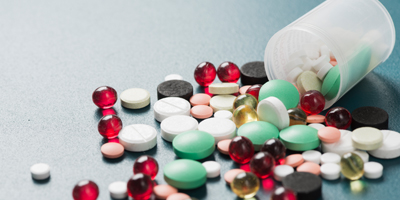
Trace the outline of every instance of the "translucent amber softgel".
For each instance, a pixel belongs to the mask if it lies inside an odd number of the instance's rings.
[[[288,126],[297,125],[306,125],[307,116],[305,112],[302,109],[298,108],[290,108],[288,111],[289,116],[290,120],[290,125]]]
[[[234,110],[232,119],[238,129],[241,125],[242,125],[246,123],[254,121],[258,121],[258,117],[257,113],[251,106],[247,105],[241,105]]]
[[[245,94],[237,96],[235,100],[234,99],[233,109],[235,109],[240,106],[243,105],[248,105],[252,107],[252,108],[256,110],[257,109],[258,101],[253,95],[248,94]]]
[[[230,185],[232,190],[235,194],[241,198],[249,198],[254,197],[259,189],[260,185],[260,181],[256,175],[250,172],[243,172],[239,174],[238,174],[231,183]]]
[[[357,180],[361,178],[363,176],[364,172],[364,163],[362,159],[357,154],[353,153],[347,153],[343,155],[340,162],[341,169],[341,173],[347,178],[351,180]]]

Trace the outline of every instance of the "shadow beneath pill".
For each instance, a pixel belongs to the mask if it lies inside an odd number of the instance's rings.
[[[245,198],[245,200],[258,200],[260,199],[256,196],[249,198]],[[244,200],[244,198],[236,197],[235,200]]]
[[[219,177],[211,178],[207,178],[207,183],[215,183],[220,181],[221,179],[221,175],[217,176]]]
[[[143,155],[148,155],[154,157],[157,151],[157,144],[156,146],[149,150],[140,152],[132,152],[125,150],[125,153],[124,154],[127,159],[135,160],[139,157]]]
[[[129,200],[129,198],[127,197],[122,199],[118,199],[112,198],[110,195],[110,200]]]
[[[206,184],[203,185],[198,188],[187,190],[179,189],[179,192],[181,192],[186,194],[192,197],[194,197],[200,199],[205,199],[207,195],[207,191]]]
[[[139,115],[145,113],[149,111],[151,107],[151,103],[146,106],[142,108],[138,109],[129,109],[122,106],[121,105],[121,110],[125,113],[135,115]]]
[[[46,184],[50,181],[51,177],[50,175],[48,178],[41,180],[37,180],[32,177],[32,179],[34,183],[39,185]]]
[[[113,159],[107,158],[103,156],[102,158],[103,162],[112,164],[117,163],[118,163],[124,160],[125,156],[125,152],[121,157]]]

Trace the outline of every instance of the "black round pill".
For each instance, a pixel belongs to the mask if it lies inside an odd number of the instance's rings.
[[[352,130],[356,129],[360,127],[373,127],[379,129],[388,129],[388,121],[389,117],[388,113],[384,110],[377,107],[368,106],[364,107],[361,107],[356,109],[351,113],[352,117],[352,121],[351,126]]]
[[[242,85],[248,85],[263,84],[267,82],[268,82],[268,80],[265,69],[264,64],[264,62],[258,61],[253,61],[255,62],[250,62],[245,64],[240,68],[241,76],[241,81]]]
[[[296,193],[297,193],[297,199],[300,200],[312,200],[320,198],[322,193],[322,181],[320,177],[314,174],[313,174],[306,172],[295,172],[293,173],[288,175],[282,179],[282,182],[283,186],[288,188],[292,190]]]
[[[171,80],[163,82],[157,86],[157,95],[158,99],[161,99],[167,97],[180,97],[185,99],[189,101],[190,99],[193,95],[193,87],[189,82],[181,80]]]

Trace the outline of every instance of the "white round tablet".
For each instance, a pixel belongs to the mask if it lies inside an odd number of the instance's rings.
[[[370,154],[375,157],[382,159],[391,159],[396,158],[400,156],[400,135],[399,133],[395,131],[385,130],[381,130],[381,131],[383,135],[383,143],[381,147],[375,150],[369,151],[367,152]]]
[[[298,77],[303,71],[300,67],[295,67],[297,68],[292,69],[289,73],[286,78],[286,80],[292,83],[295,83],[296,82]]]
[[[219,176],[220,174],[221,166],[218,162],[214,161],[207,161],[203,163],[202,164],[206,170],[207,174],[207,178],[214,178]]]
[[[214,113],[214,115],[215,118],[222,118],[232,120],[232,116],[233,116],[232,112],[231,112],[227,110],[221,110]]]
[[[324,152],[330,152],[338,154],[341,156],[346,153],[355,151],[356,149],[353,147],[352,142],[351,135],[351,131],[345,130],[340,130],[341,134],[340,140],[338,142],[332,143],[327,143],[321,142],[322,150]]]
[[[130,88],[132,89],[128,89],[122,92],[120,96],[121,104],[124,107],[130,109],[139,109],[145,107],[150,104],[150,94],[147,90],[139,88]]]
[[[236,127],[235,123],[231,120],[226,119],[222,118],[210,118],[204,120],[200,122],[198,126],[198,130],[207,132],[208,133],[212,135],[215,139],[215,144],[216,144],[220,141],[226,139],[231,139],[236,136]]]
[[[50,175],[50,166],[48,164],[44,163],[39,163],[35,164],[30,167],[30,171],[33,179],[38,180],[42,180],[47,179]]]
[[[336,164],[340,164],[341,156],[335,153],[334,153],[329,152],[327,153],[322,154],[320,160],[321,160],[321,164],[332,163]]]
[[[108,187],[109,193],[110,191],[110,196],[115,199],[123,199],[127,197],[127,183],[122,181],[119,181],[111,183]]]
[[[362,127],[354,130],[353,130],[352,134],[352,138],[353,146],[358,149],[365,150],[373,150],[377,149],[381,147],[383,142],[383,135],[380,130],[375,128],[369,127]]]
[[[275,180],[280,181],[285,177],[290,174],[294,172],[294,168],[288,165],[277,165],[274,169],[274,176]]]
[[[125,150],[129,151],[136,152],[146,151],[154,147],[157,143],[157,133],[156,129],[148,125],[142,124],[132,124],[134,125],[125,126],[119,133],[119,137],[120,143],[124,146]]]
[[[368,163],[364,163],[364,176],[369,179],[377,179],[381,177],[383,173],[383,167],[380,163],[376,162],[366,162]]]
[[[321,164],[320,171],[321,169],[321,174],[322,178],[323,178],[327,180],[335,180],[339,178],[340,176],[340,172],[341,170],[339,165],[334,163],[326,163],[322,165]]]
[[[213,83],[209,85],[209,93],[214,94],[233,94],[239,92],[239,85],[235,83]]]
[[[369,156],[367,152],[359,150],[354,151],[352,152],[354,153],[360,156],[360,157],[363,161],[365,163],[369,161]]]
[[[313,150],[307,150],[309,151],[304,151],[302,154],[303,159],[306,161],[313,162],[317,164],[320,164],[321,153],[319,151]]]
[[[166,76],[165,76],[164,80],[166,81],[173,80],[183,80],[183,77],[181,75],[177,74],[170,74]]]
[[[312,124],[308,124],[308,126],[312,127],[318,130],[325,127],[323,124],[317,123],[310,123]]]
[[[212,97],[210,101],[210,107],[213,109],[214,113],[220,110],[227,110],[232,112],[233,110],[233,103],[236,98],[234,95],[217,95],[213,97]]]
[[[280,130],[281,130],[289,126],[290,119],[285,106],[278,98],[271,96],[259,102],[257,109],[257,112],[259,121],[264,121],[269,122],[273,124]]]
[[[188,131],[193,130],[197,130],[198,125],[198,121],[192,117],[184,115],[175,115],[170,117],[169,117],[162,121],[160,125],[162,138],[166,140],[167,141],[172,142],[175,137],[179,134]]]
[[[168,97],[158,100],[154,105],[154,116],[157,121],[161,122],[166,118],[175,115],[185,115],[190,116],[190,103],[186,100],[182,98],[176,97]]]
[[[317,76],[320,80],[324,80],[324,79],[326,75],[329,71],[329,70],[333,68],[333,66],[328,62],[329,63],[325,63],[318,72],[317,75]]]

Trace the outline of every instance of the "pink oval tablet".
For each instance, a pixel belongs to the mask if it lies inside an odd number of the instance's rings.
[[[190,102],[192,106],[201,105],[207,105],[205,106],[209,105],[209,104],[211,97],[210,95],[203,93],[199,93],[194,95],[190,98]]]
[[[226,140],[222,140],[217,143],[217,147],[220,152],[224,154],[229,155],[229,146],[231,142],[231,139],[224,139]]]
[[[227,184],[230,184],[237,175],[243,172],[245,172],[245,170],[239,169],[232,169],[230,170],[224,174],[224,178]]]
[[[192,107],[192,108],[190,112],[193,117],[199,119],[205,119],[211,117],[213,113],[213,109],[211,107],[204,105],[199,105]]]
[[[192,198],[188,195],[183,193],[175,193],[170,195],[165,199],[168,200],[186,200]]]
[[[322,142],[329,143],[334,143],[340,140],[341,134],[339,130],[337,128],[333,127],[325,127],[318,130],[318,137]]]
[[[333,66],[336,66],[337,65],[337,61],[330,60],[332,61],[328,62]]]
[[[304,162],[304,160],[301,154],[294,154],[290,155],[285,158],[285,163],[283,164],[291,166],[292,167],[296,167],[300,165]]]
[[[307,115],[307,119],[306,122],[309,123],[323,123],[325,120],[325,116],[323,115],[309,115],[308,117]]]
[[[321,171],[320,170],[320,166],[317,164],[313,162],[306,162],[297,167],[296,171],[301,172],[308,172],[316,175],[320,175]]]
[[[244,85],[246,86],[242,86],[239,90],[239,93],[242,94],[246,94],[247,89],[251,87],[251,85]]]
[[[154,193],[158,199],[165,199],[169,196],[173,194],[178,193],[178,190],[175,188],[169,185],[158,185],[154,187],[153,190]]]
[[[108,142],[110,143],[106,143],[101,146],[101,153],[102,153],[104,157],[112,159],[118,158],[122,156],[124,152],[124,148],[120,143]]]

